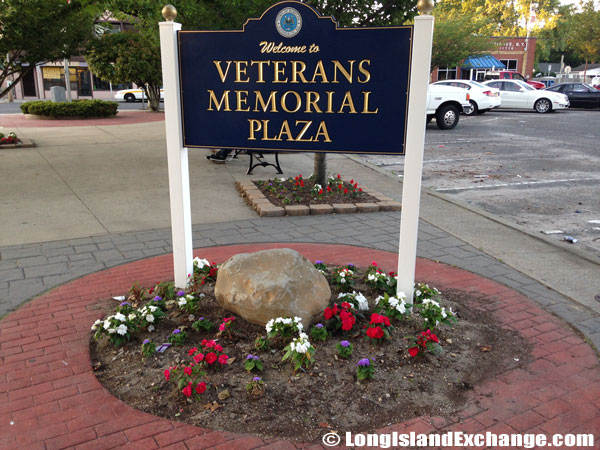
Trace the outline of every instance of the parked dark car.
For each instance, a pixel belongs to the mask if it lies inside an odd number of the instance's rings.
[[[582,83],[562,83],[545,89],[549,91],[561,92],[569,97],[570,105],[572,107],[578,107],[589,108],[600,107],[600,90],[596,89],[590,85]]]

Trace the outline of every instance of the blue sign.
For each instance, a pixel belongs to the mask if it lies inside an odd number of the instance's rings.
[[[297,1],[288,1],[271,6],[259,19],[249,19],[241,31],[182,31],[178,32],[184,147],[321,152],[388,154],[404,154],[406,130],[411,52],[412,27],[342,28],[329,16],[321,16],[311,7]]]

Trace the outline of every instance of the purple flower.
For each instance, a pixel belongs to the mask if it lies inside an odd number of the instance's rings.
[[[253,381],[257,382],[261,381],[261,377],[257,377],[259,376],[255,377],[254,376]]]
[[[319,329],[323,328],[323,324],[322,323],[318,323],[314,326]]]
[[[143,345],[151,343],[150,342],[150,340],[149,339],[145,339],[143,342]]]
[[[319,260],[315,261],[315,264],[323,264],[323,261],[322,260]]]
[[[177,334],[181,333],[181,330],[177,329],[175,329],[172,334]]]
[[[130,306],[130,303],[125,301],[121,303],[120,302],[120,306]]]
[[[350,346],[350,343],[348,341],[344,340],[345,341],[341,341],[340,344],[342,347],[346,348]]]
[[[370,366],[370,362],[368,358],[364,358],[360,360],[359,360],[357,365],[363,367],[365,367]]]
[[[164,300],[161,298],[163,297],[158,296],[155,296],[153,300],[156,302]]]
[[[248,360],[254,359],[254,356],[252,354],[248,354],[246,358]]]
[[[185,295],[185,292],[182,290],[179,291],[175,294],[179,297],[181,297]]]
[[[199,321],[204,320],[204,317],[201,317],[198,319]]]
[[[253,359],[255,361],[259,360],[259,357],[257,356],[253,356],[252,360]]]

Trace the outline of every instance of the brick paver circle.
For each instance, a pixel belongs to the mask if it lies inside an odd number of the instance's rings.
[[[237,449],[265,448],[282,449],[301,447],[321,448],[319,443],[300,444],[281,440],[267,440],[254,436],[218,431],[177,423],[136,410],[124,404],[105,390],[92,373],[89,351],[90,327],[94,320],[102,316],[98,300],[124,293],[135,280],[144,285],[172,278],[172,256],[164,255],[127,264],[80,278],[42,295],[0,321],[0,449],[59,449],[72,447],[82,449],[136,448],[143,449],[166,448],[197,449],[204,448]],[[533,359],[527,366],[501,373],[469,391],[464,409],[453,418],[421,417],[377,430],[422,433],[446,431],[512,433],[591,433],[600,439],[600,367],[594,350],[560,320],[542,310],[530,299],[498,283],[459,269],[420,258],[417,264],[417,277],[442,289],[452,288],[484,296],[489,300],[484,308],[492,312],[502,327],[518,331],[532,347]],[[311,260],[322,259],[329,263],[367,266],[374,260],[389,270],[395,270],[397,257],[395,253],[342,245],[306,244],[250,244],[204,248],[194,253],[219,263],[236,253],[280,247],[295,248]]]

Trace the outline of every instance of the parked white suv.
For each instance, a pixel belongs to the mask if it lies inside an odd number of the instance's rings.
[[[445,130],[455,128],[459,120],[459,116],[465,109],[469,110],[471,108],[469,92],[464,89],[442,85],[436,85],[430,84],[428,88],[427,103],[427,124],[435,117],[438,128]]]
[[[472,80],[441,80],[432,84],[437,85],[451,86],[469,90],[471,107],[468,111],[465,109],[464,114],[469,115],[482,114],[501,105],[501,98],[499,89],[493,88]]]

